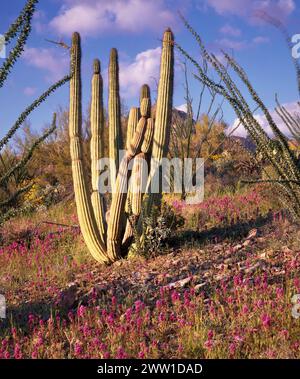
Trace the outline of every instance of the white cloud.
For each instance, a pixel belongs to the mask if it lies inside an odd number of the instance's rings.
[[[242,41],[234,40],[227,38],[221,38],[223,39],[216,40],[216,43],[220,48],[225,49],[241,50],[247,47],[248,47],[248,45],[246,41]]]
[[[47,81],[55,81],[61,78],[66,75],[69,64],[69,60],[67,55],[60,52],[56,49],[38,48],[33,48],[27,47],[24,52],[22,57],[28,65],[42,70],[46,72],[47,76],[46,75]]]
[[[229,14],[245,17],[249,19],[254,16],[257,11],[263,11],[274,17],[281,19],[284,19],[294,11],[296,7],[294,0],[255,0],[257,1],[249,0],[204,0],[205,4],[213,8],[218,14],[225,15]]]
[[[179,106],[176,107],[176,109],[180,111],[187,112],[187,104],[186,103]]]
[[[26,87],[25,89],[24,87],[23,93],[27,96],[32,96],[36,94],[37,90],[37,88],[35,87]]]
[[[275,111],[276,110],[269,110],[270,113],[273,119],[276,124],[280,129],[280,130],[288,136],[290,136],[290,133],[287,127],[283,121]],[[273,133],[267,120],[265,116],[260,114],[255,114],[255,118],[267,133],[269,136],[273,136]],[[300,114],[300,108],[297,102],[293,102],[291,103],[283,104],[286,109],[293,115],[294,114]],[[232,134],[234,135],[244,137],[248,134],[247,133],[243,125],[241,123],[237,130]],[[228,133],[229,133],[238,126],[240,120],[236,119],[231,127],[229,128]]]
[[[125,96],[128,97],[137,96],[140,86],[147,82],[150,86],[153,81],[153,78],[158,79],[159,77],[160,60],[161,52],[161,48],[157,46],[157,48],[144,51],[136,55],[135,60],[131,63],[120,62],[120,83],[121,89]]]
[[[45,31],[46,29],[46,14],[45,12],[41,10],[38,10],[34,13],[33,18],[33,26],[37,33],[41,33]]]
[[[250,41],[244,40],[240,40],[228,38],[224,38],[218,39],[215,42],[216,46],[221,49],[228,50],[232,50],[239,51],[248,48],[254,48],[258,45],[266,44],[270,41],[269,38],[262,36],[257,36]]]
[[[256,44],[256,45],[269,43],[270,41],[268,37],[260,36],[258,36],[253,39],[253,43]]]
[[[231,36],[236,37],[241,35],[241,30],[232,26],[229,24],[225,24],[224,26],[220,28],[220,32],[223,34]]]
[[[72,32],[77,31],[84,35],[92,36],[104,32],[140,32],[144,30],[155,30],[168,27],[173,25],[175,18],[173,13],[167,8],[164,0],[157,0],[153,1],[145,0],[65,0],[57,16],[50,21],[50,27],[60,34],[70,36]]]

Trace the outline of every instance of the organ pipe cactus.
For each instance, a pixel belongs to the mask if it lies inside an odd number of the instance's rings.
[[[119,73],[118,54],[117,50],[113,48],[110,53],[109,72],[109,154],[111,159],[113,160],[114,164],[110,169],[111,175],[111,185],[113,186],[116,176],[115,167],[118,171],[119,159],[119,151],[121,148],[121,108],[120,104],[119,83]]]
[[[94,62],[94,73],[92,81],[92,91],[91,114],[91,146],[90,150],[91,154],[91,172],[92,192],[91,199],[98,228],[103,242],[105,237],[104,210],[103,199],[98,190],[98,180],[100,172],[99,169],[99,161],[103,155],[104,148],[103,145],[104,120],[103,101],[103,82],[100,70],[100,61],[96,59]]]
[[[153,141],[151,170],[147,186],[147,192],[149,195],[147,199],[146,210],[147,214],[149,214],[153,204],[157,206],[160,206],[161,194],[159,193],[151,193],[150,187],[153,179],[160,165],[161,159],[167,155],[169,145],[172,110],[174,71],[174,48],[173,50],[174,37],[171,29],[167,29],[163,38],[163,46],[161,58],[160,75],[156,108],[156,116]]]
[[[95,59],[92,85],[91,122],[91,171],[92,191],[90,196],[83,157],[83,143],[81,130],[82,118],[81,87],[81,56],[80,37],[78,33],[74,33],[72,41],[71,58],[72,77],[70,85],[70,105],[69,128],[72,170],[75,198],[79,222],[83,236],[89,251],[96,260],[102,263],[112,263],[128,253],[130,238],[133,234],[128,219],[128,202],[132,201],[134,214],[140,217],[143,198],[143,193],[137,184],[145,173],[143,161],[149,163],[151,155],[159,159],[166,155],[168,149],[172,104],[174,67],[173,48],[173,35],[170,29],[164,33],[161,63],[161,69],[156,118],[156,123],[151,117],[151,102],[150,89],[148,85],[143,85],[140,94],[140,108],[131,108],[127,128],[126,151],[119,165],[119,151],[122,142],[121,131],[118,55],[116,49],[112,49],[110,57],[109,70],[109,103],[108,107],[109,139],[109,153],[111,160],[117,167],[117,177],[113,171],[111,178],[114,184],[111,201],[111,206],[106,215],[106,224],[104,214],[104,199],[99,190],[98,185],[99,172],[98,161],[103,155],[103,137],[104,127],[103,104],[103,86],[99,61]],[[133,162],[132,186],[136,189],[136,193],[127,193],[127,187],[131,172],[129,166]],[[147,183],[151,183],[152,178],[146,173]],[[147,195],[145,202],[150,199]]]
[[[130,147],[131,139],[133,138],[139,119],[139,109],[136,107],[134,107],[130,109],[130,111],[128,121],[127,131],[126,146],[127,151]]]
[[[93,256],[96,260],[107,263],[109,262],[106,252],[106,247],[100,235],[91,201],[89,190],[87,184],[86,172],[83,160],[82,133],[82,104],[81,81],[81,50],[80,35],[74,32],[72,40],[72,53],[71,62],[72,78],[70,82],[70,98],[69,121],[70,152],[71,154],[73,183],[78,216],[81,229],[86,245]]]

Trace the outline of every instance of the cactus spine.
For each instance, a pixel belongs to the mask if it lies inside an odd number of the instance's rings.
[[[70,85],[70,111],[69,130],[73,180],[76,204],[80,226],[87,246],[94,258],[100,262],[107,263],[114,262],[127,252],[129,238],[132,234],[129,223],[126,219],[125,206],[130,197],[127,192],[127,184],[130,177],[129,163],[134,159],[134,184],[135,192],[132,196],[134,215],[141,216],[142,192],[139,183],[146,178],[146,182],[149,182],[148,173],[144,168],[144,162],[150,160],[152,145],[156,146],[155,155],[156,159],[163,156],[167,153],[170,125],[170,120],[172,101],[174,63],[173,56],[172,32],[168,30],[164,34],[159,92],[156,116],[158,121],[154,124],[154,120],[150,118],[151,110],[150,88],[143,84],[140,95],[140,120],[138,108],[133,108],[130,113],[127,130],[126,153],[118,167],[119,151],[121,144],[121,128],[118,63],[117,51],[113,48],[110,55],[109,74],[109,153],[118,169],[117,179],[113,171],[111,179],[115,184],[112,196],[111,205],[107,219],[107,227],[104,221],[104,207],[103,200],[98,190],[98,181],[99,171],[97,164],[103,153],[103,131],[104,127],[103,106],[103,87],[99,61],[95,59],[92,86],[91,123],[92,136],[91,141],[91,161],[92,195],[90,196],[85,175],[81,130],[82,118],[81,91],[81,58],[80,37],[78,33],[74,33],[72,43],[71,57],[72,63],[72,79]]]

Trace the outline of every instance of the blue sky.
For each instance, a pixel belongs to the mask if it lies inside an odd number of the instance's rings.
[[[199,57],[199,50],[191,35],[187,32],[177,14],[179,9],[203,38],[209,48],[217,54],[221,48],[231,51],[247,72],[253,84],[269,108],[273,110],[275,93],[279,94],[281,102],[287,104],[293,109],[298,98],[295,74],[291,59],[291,54],[278,31],[255,16],[257,12],[263,10],[285,23],[291,35],[300,33],[299,17],[300,7],[300,0],[131,0],[41,0],[34,18],[33,32],[27,44],[25,52],[5,85],[0,92],[1,109],[0,116],[0,136],[4,134],[14,122],[17,115],[53,82],[68,72],[68,52],[46,41],[46,38],[69,43],[72,31],[78,30],[82,35],[83,61],[84,109],[88,107],[93,58],[97,57],[101,59],[103,75],[105,79],[110,47],[116,47],[119,51],[122,97],[128,107],[136,104],[140,84],[147,82],[155,88],[155,80],[158,76],[160,52],[160,39],[165,28],[171,26],[179,43],[195,57]],[[29,117],[34,127],[37,131],[51,121],[52,113],[61,105],[65,107],[68,103],[68,84],[49,98],[47,102]],[[11,0],[1,4],[0,25],[0,33],[4,33],[9,25],[15,18],[25,1]],[[174,103],[178,107],[184,105],[183,77],[180,65],[181,56],[177,56]],[[235,116],[229,106],[224,105],[224,118],[231,126],[234,122]],[[199,83],[191,79],[191,91],[195,104],[199,95]],[[191,67],[190,78],[193,71]]]

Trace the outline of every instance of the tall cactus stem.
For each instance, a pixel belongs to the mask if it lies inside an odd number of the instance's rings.
[[[154,132],[152,152],[152,160],[153,166],[151,166],[151,170],[147,186],[147,191],[150,195],[147,196],[146,213],[149,213],[153,204],[159,207],[161,200],[161,194],[152,194],[150,193],[151,181],[155,175],[157,168],[155,162],[159,164],[161,163],[161,159],[167,155],[169,143],[172,111],[173,90],[174,80],[174,37],[170,27],[164,32],[160,69],[160,78],[159,82],[157,103],[156,110],[155,128]]]
[[[74,32],[72,39],[71,62],[72,78],[70,82],[70,100],[69,123],[70,149],[72,164],[72,170],[75,199],[80,227],[86,244],[93,257],[98,261],[104,263],[110,263],[106,254],[106,250],[99,233],[91,202],[91,200],[87,185],[87,181],[85,175],[86,171],[84,165],[83,159],[82,136],[81,130],[82,126],[81,77],[81,50],[80,35]]]
[[[109,155],[111,159],[115,166],[110,168],[111,178],[111,185],[115,184],[116,176],[117,171],[118,173],[119,161],[119,151],[122,147],[121,128],[121,108],[120,104],[119,83],[119,73],[118,54],[117,50],[113,48],[110,53],[109,70],[109,102],[108,106],[109,124]]]
[[[101,74],[100,62],[97,58],[94,62],[94,72],[92,82],[91,118],[91,140],[90,144],[91,164],[91,170],[92,192],[91,199],[94,213],[102,242],[105,244],[105,224],[103,196],[99,193],[98,182],[100,172],[99,169],[99,161],[103,156],[103,141],[104,123],[103,100],[103,80]]]

